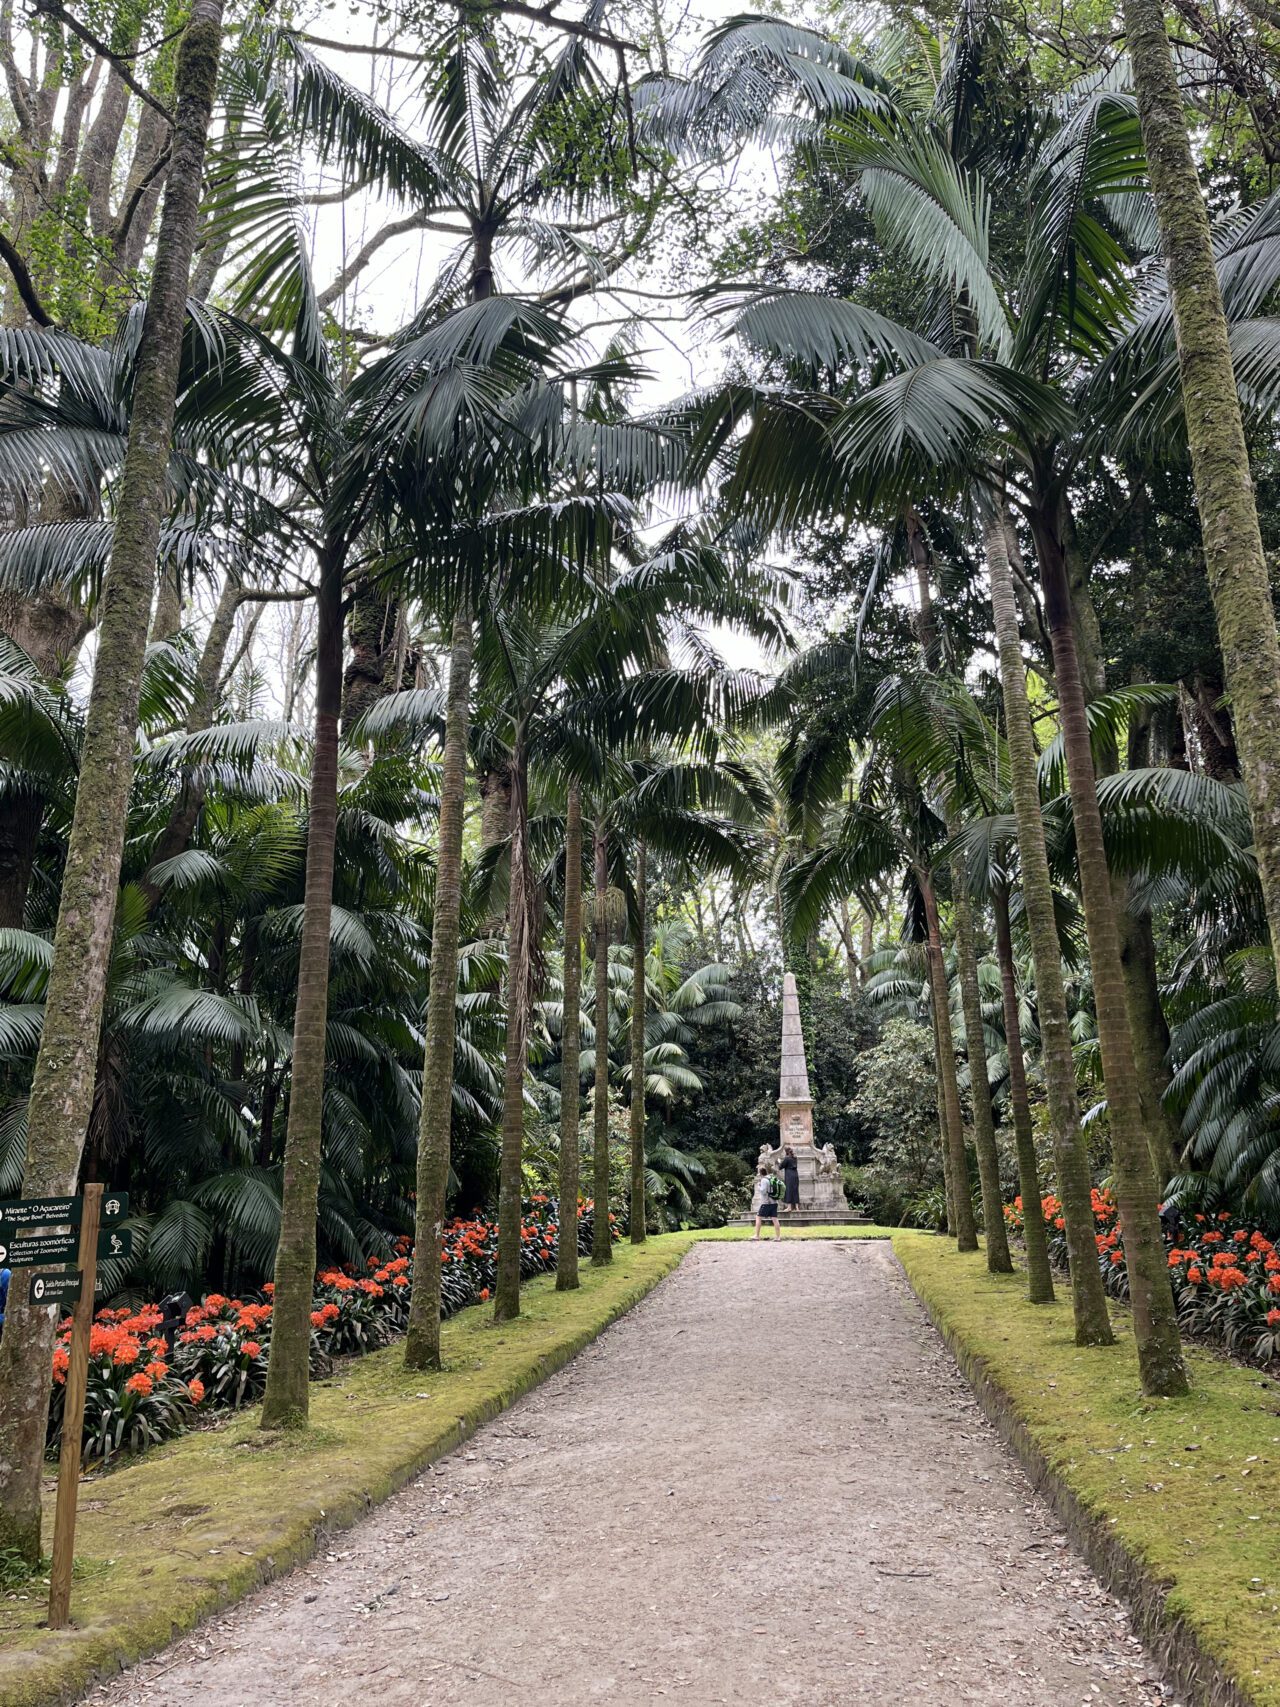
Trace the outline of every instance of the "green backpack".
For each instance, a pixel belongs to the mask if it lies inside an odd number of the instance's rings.
[[[784,1183],[778,1175],[774,1174],[769,1177],[768,1190],[769,1197],[776,1202],[784,1196]]]

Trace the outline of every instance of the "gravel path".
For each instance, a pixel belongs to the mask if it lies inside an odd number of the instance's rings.
[[[911,1296],[886,1244],[786,1242],[698,1246],[670,1280],[564,1371],[307,1565],[88,1698],[97,1707],[214,1702],[218,1707],[339,1706],[370,1696],[382,1707],[479,1707],[687,1704],[980,1703],[1010,1707],[1136,1707],[1167,1699],[1121,1611],[1070,1548],[975,1405],[968,1387]]]

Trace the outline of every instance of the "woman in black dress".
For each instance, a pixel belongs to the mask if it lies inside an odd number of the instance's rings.
[[[786,1211],[795,1212],[799,1210],[798,1164],[792,1147],[788,1145],[784,1147],[782,1166],[784,1184],[783,1206]]]

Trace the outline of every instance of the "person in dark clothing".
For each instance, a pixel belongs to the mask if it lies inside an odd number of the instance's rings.
[[[783,1208],[791,1212],[799,1211],[799,1199],[798,1164],[792,1147],[788,1145],[784,1147],[782,1166],[784,1185]]]

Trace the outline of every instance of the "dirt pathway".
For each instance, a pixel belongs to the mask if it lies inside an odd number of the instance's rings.
[[[1165,1698],[1122,1613],[1071,1550],[988,1425],[883,1244],[703,1244],[668,1282],[567,1369],[305,1567],[88,1698],[98,1707],[128,1703],[343,1707],[364,1696],[384,1707],[578,1707],[582,1704],[844,1703],[976,1703],[1015,1707],[1139,1707]]]

